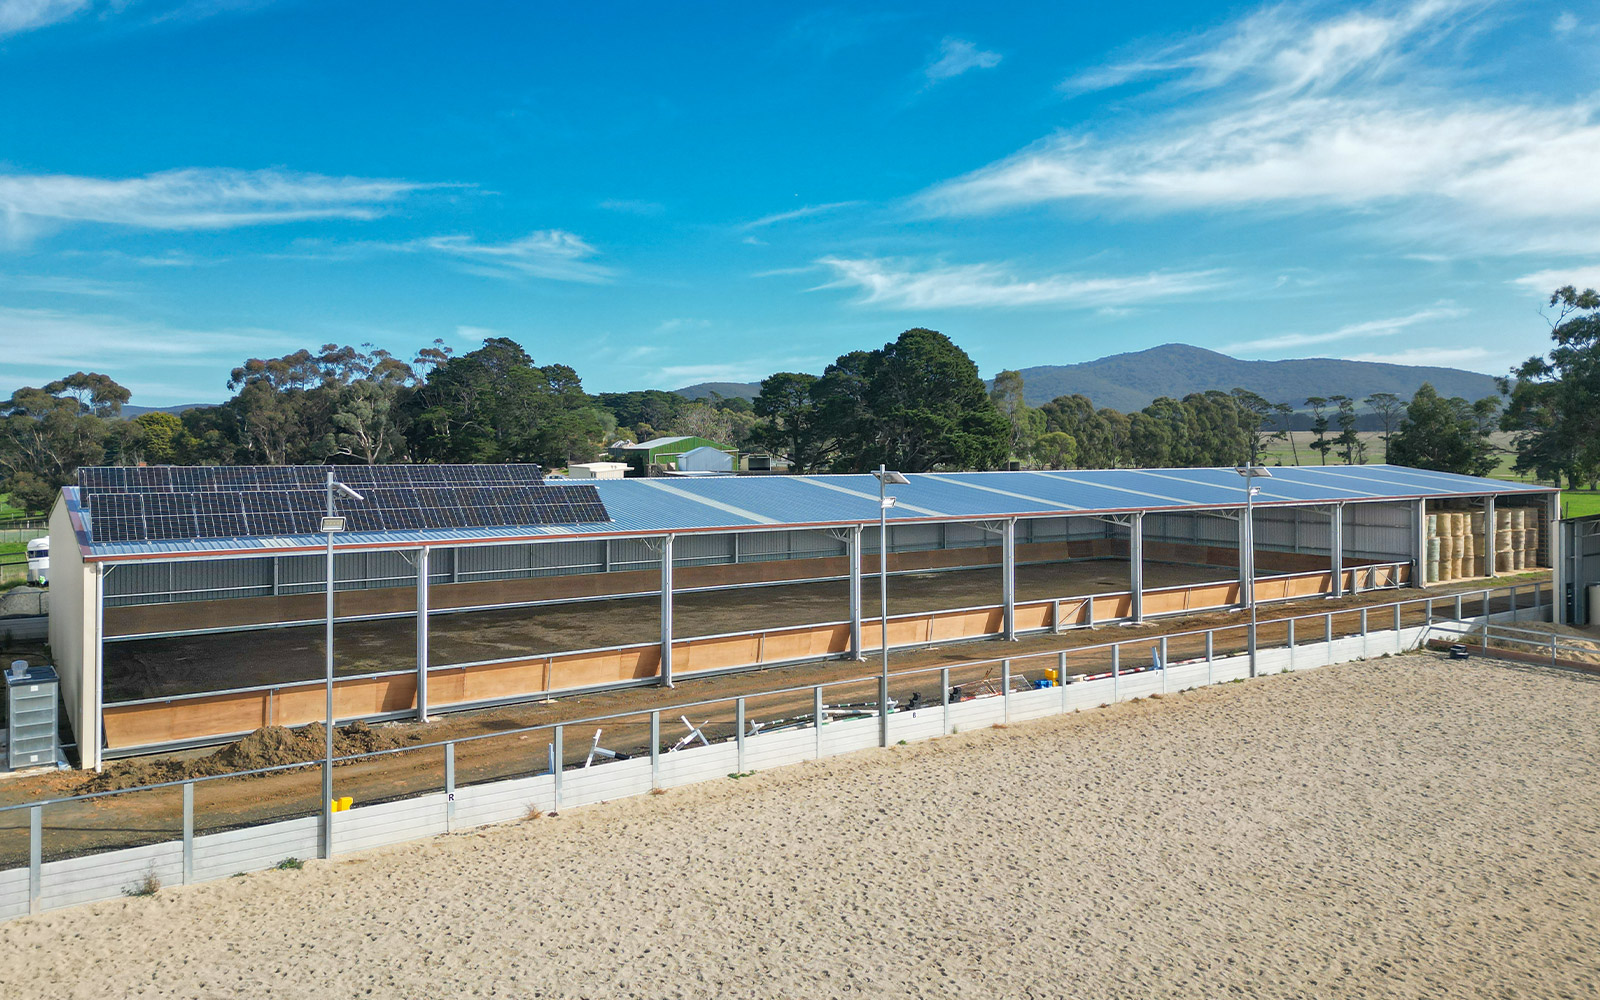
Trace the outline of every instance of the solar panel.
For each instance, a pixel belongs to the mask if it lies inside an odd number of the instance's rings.
[[[80,503],[87,513],[92,540],[103,542],[301,535],[318,533],[326,505],[326,467],[117,467],[79,469]],[[438,466],[337,466],[337,479],[363,495],[361,502],[340,497],[336,507],[352,531],[373,532],[600,523],[610,520],[594,486],[545,484],[537,465],[478,466],[442,465]]]

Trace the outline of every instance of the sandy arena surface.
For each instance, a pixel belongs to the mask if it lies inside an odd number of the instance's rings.
[[[9,998],[134,996],[619,997],[1151,997],[1590,997],[1600,988],[1600,678],[1522,666],[1421,655],[1332,667],[825,761],[341,859],[58,912],[0,925],[0,994]]]

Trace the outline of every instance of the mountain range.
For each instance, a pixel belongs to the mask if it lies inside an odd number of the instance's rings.
[[[1097,406],[1128,412],[1142,409],[1160,395],[1180,399],[1190,393],[1238,388],[1249,389],[1273,403],[1288,403],[1301,410],[1307,397],[1344,395],[1360,401],[1377,392],[1391,392],[1406,400],[1426,381],[1444,397],[1459,396],[1472,401],[1499,393],[1493,376],[1453,368],[1408,366],[1377,362],[1316,358],[1269,361],[1243,360],[1191,345],[1168,344],[1142,351],[1115,355],[1073,365],[1044,365],[1018,369],[1023,376],[1025,401],[1035,407],[1062,395],[1083,394]],[[714,392],[726,397],[754,398],[759,392],[759,383],[703,383],[675,390],[690,399],[706,398]]]

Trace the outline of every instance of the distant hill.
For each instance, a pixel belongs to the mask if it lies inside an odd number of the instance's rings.
[[[190,403],[159,407],[142,406],[130,404],[124,404],[121,408],[121,412],[124,417],[131,418],[150,412],[163,412],[179,414],[190,409],[215,406],[215,403]]]
[[[760,383],[720,382],[706,382],[674,390],[675,393],[692,400],[707,399],[714,393],[725,398],[744,398],[753,401],[760,391]]]
[[[1245,361],[1191,345],[1169,344],[1139,352],[1120,354],[1074,365],[1021,368],[1027,404],[1037,406],[1063,395],[1083,394],[1097,406],[1125,412],[1140,410],[1160,395],[1179,399],[1190,393],[1238,388],[1251,390],[1273,403],[1286,402],[1301,410],[1308,396],[1346,395],[1359,401],[1377,392],[1391,392],[1407,400],[1423,382],[1430,382],[1443,397],[1459,396],[1471,400],[1499,394],[1493,376],[1458,369],[1317,358],[1274,361]]]

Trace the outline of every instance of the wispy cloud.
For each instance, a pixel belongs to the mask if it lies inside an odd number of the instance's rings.
[[[1012,307],[1048,305],[1086,308],[1137,304],[1153,300],[1188,297],[1222,288],[1227,282],[1221,270],[1161,271],[1140,275],[1106,276],[1059,274],[1029,279],[1015,277],[999,264],[925,265],[895,259],[824,257],[818,262],[833,271],[835,279],[820,288],[854,288],[862,292],[861,303],[900,309]]]
[[[1271,6],[1215,30],[1077,74],[1060,85],[1068,93],[1083,93],[1150,78],[1166,79],[1187,90],[1208,90],[1239,82],[1250,83],[1269,96],[1310,93],[1358,80],[1377,80],[1405,63],[1406,58],[1437,43],[1456,25],[1454,16],[1465,10],[1483,7],[1482,0],[1421,0],[1389,13],[1356,9],[1318,21],[1306,8]]]
[[[520,239],[499,243],[482,242],[469,235],[439,235],[396,244],[383,244],[386,248],[406,252],[421,252],[437,254],[453,260],[466,271],[490,277],[528,277],[583,283],[603,283],[612,279],[614,271],[592,260],[600,252],[576,234],[558,229],[535,231]]]
[[[1544,270],[1514,279],[1513,283],[1525,287],[1542,296],[1547,296],[1560,287],[1571,285],[1579,289],[1600,288],[1600,263]]]
[[[1423,347],[1394,352],[1358,354],[1343,356],[1349,360],[1429,367],[1465,367],[1471,370],[1482,370],[1486,367],[1504,367],[1486,363],[1496,356],[1487,349],[1479,347]]]
[[[747,230],[766,227],[781,223],[828,213],[862,204],[862,202],[853,200],[805,206],[795,209],[764,216],[744,224],[741,229]]]
[[[1335,330],[1318,333],[1288,333],[1229,344],[1220,349],[1226,352],[1266,352],[1355,339],[1391,336],[1418,325],[1446,319],[1458,319],[1468,314],[1468,310],[1454,307],[1440,306],[1397,317],[1384,318],[1346,325]]]
[[[660,203],[652,201],[635,199],[605,199],[598,203],[599,207],[604,210],[625,214],[645,216],[659,215],[665,210],[665,206]]]
[[[1483,5],[1430,0],[1389,15],[1355,12],[1317,20],[1276,7],[1190,42],[1075,78],[1077,90],[1173,73],[1184,86],[1210,92],[1163,113],[1126,115],[1099,132],[1073,131],[1051,136],[1005,159],[924,191],[917,204],[933,215],[976,215],[1051,203],[1120,207],[1138,212],[1335,210],[1352,218],[1381,208],[1390,238],[1510,252],[1589,252],[1600,248],[1600,188],[1589,180],[1600,157],[1600,100],[1537,104],[1466,96],[1443,85],[1452,71],[1437,60],[1424,70],[1415,55],[1473,29],[1461,23]]]
[[[925,70],[927,81],[931,84],[959,76],[973,69],[989,69],[999,65],[1002,60],[1001,54],[978,49],[974,43],[954,37],[946,37],[941,43],[937,58],[930,61]]]
[[[82,12],[90,6],[90,0],[0,0],[0,38],[40,28],[67,20]]]
[[[162,230],[209,230],[320,219],[373,219],[405,196],[431,186],[401,180],[337,177],[284,171],[189,168],[120,179],[59,175],[0,174],[0,217],[12,238],[26,237],[43,224],[92,223]]]

